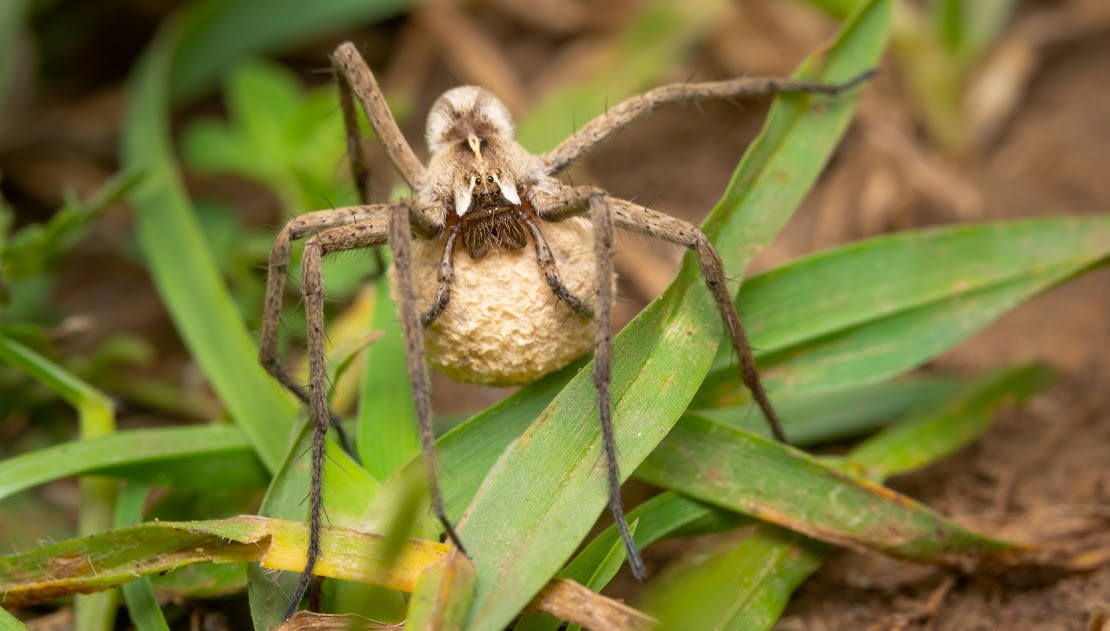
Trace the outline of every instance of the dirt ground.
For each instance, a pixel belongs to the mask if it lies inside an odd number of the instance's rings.
[[[756,261],[756,272],[812,251],[884,232],[931,225],[1049,215],[1110,212],[1110,22],[1061,28],[1034,49],[1027,83],[1010,115],[996,119],[998,130],[990,143],[962,158],[944,157],[924,136],[898,84],[899,66],[888,59],[834,163],[779,239]],[[925,470],[893,480],[892,486],[971,526],[1016,537],[1066,536],[1069,528],[1090,528],[1093,520],[1110,518],[1110,270],[1106,268],[1035,299],[925,368],[948,374],[976,375],[1008,363],[1040,361],[1059,369],[1060,384],[1020,408],[1006,410],[984,436],[962,452]],[[787,630],[860,629],[1110,629],[1110,566],[1084,575],[1005,578],[966,577],[868,555],[841,552],[801,588],[776,628]],[[604,147],[572,173],[576,183],[594,180],[619,196],[650,200],[653,208],[695,220],[716,201],[746,143],[758,132],[766,106],[709,105],[667,109]],[[38,93],[22,111],[29,129],[45,129],[59,120],[72,126],[79,142],[0,142],[5,196],[18,205],[22,220],[41,220],[43,209],[55,207],[62,182],[90,191],[112,170],[111,143],[120,118],[120,79],[131,59],[120,58],[117,72],[103,71],[100,85],[80,85],[81,99]],[[64,307],[70,313],[94,314],[102,335],[112,330],[143,331],[180,362],[169,323],[140,270],[109,253],[113,234],[127,226],[126,213],[109,213],[95,233],[109,242],[86,248],[79,260],[116,271],[112,283],[69,269]],[[669,78],[716,78],[740,72],[739,63],[755,74],[785,72],[828,32],[828,24],[815,18],[785,25],[785,40],[753,36],[746,52],[725,43],[751,34],[733,21],[720,29],[737,37],[711,34]],[[625,322],[668,283],[680,253],[634,237],[619,241],[623,300],[617,316]],[[549,35],[539,43],[522,38],[515,17],[493,17],[481,23],[504,48],[519,78],[538,74],[553,47],[566,45],[567,35]],[[503,392],[436,380],[434,405],[440,411],[481,409]],[[418,89],[425,107],[439,90],[472,79],[434,50],[424,57],[426,84]],[[374,31],[389,33],[391,45],[366,53],[376,67],[390,68],[411,22],[401,19]],[[1021,10],[1005,42],[1020,41],[1022,25],[1063,3],[1028,3]],[[295,59],[322,58],[338,38],[297,53]],[[274,223],[273,209],[262,205],[251,221]],[[768,8],[764,13],[782,21],[796,14]],[[405,133],[419,139],[419,121]],[[368,40],[366,31],[347,35]]]

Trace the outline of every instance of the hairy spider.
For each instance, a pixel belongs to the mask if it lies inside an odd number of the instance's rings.
[[[326,388],[322,256],[334,252],[390,244],[393,254],[395,287],[424,459],[429,474],[432,508],[452,543],[464,547],[446,514],[435,474],[436,461],[425,359],[456,379],[485,384],[526,383],[565,365],[593,345],[595,385],[608,469],[609,505],[623,538],[632,573],[642,579],[643,567],[622,509],[612,424],[610,391],[611,307],[614,296],[612,257],[614,226],[694,249],[737,354],[742,379],[780,440],[786,440],[781,424],[761,384],[743,328],[728,291],[721,260],[705,235],[691,224],[614,197],[597,188],[566,186],[553,177],[597,144],[663,104],[712,97],[755,97],[786,91],[836,94],[864,80],[869,73],[838,85],[778,79],[748,79],[663,86],[623,102],[587,124],[550,152],[534,157],[513,140],[513,124],[505,106],[484,89],[467,85],[447,91],[434,104],[427,119],[426,138],[431,156],[425,168],[400,133],[372,73],[351,43],[344,43],[332,56],[348,138],[348,151],[362,205],[308,213],[289,222],[278,236],[270,255],[260,361],[275,378],[309,405],[312,428],[310,531],[306,565],[285,617],[296,611],[320,553],[321,479],[327,428],[331,419]],[[293,240],[307,238],[301,272],[308,333],[309,383],[305,390],[283,370],[276,351],[283,290]],[[369,205],[367,158],[359,138],[355,98],[361,104],[394,166],[416,193],[416,198]],[[451,303],[454,317],[440,317]],[[580,255],[592,243],[592,256]]]

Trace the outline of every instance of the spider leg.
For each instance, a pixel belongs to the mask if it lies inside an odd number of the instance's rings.
[[[280,327],[283,292],[293,241],[336,227],[385,218],[389,205],[363,205],[309,213],[291,220],[279,234],[271,250],[259,351],[259,361],[273,377],[302,402],[309,403],[310,394],[285,371],[277,351],[277,344]],[[355,451],[337,416],[329,412],[329,417],[336,430],[345,451],[355,456]]]
[[[645,574],[642,560],[636,547],[624,513],[620,492],[621,479],[618,465],[612,420],[612,404],[610,391],[612,338],[611,313],[614,296],[611,280],[613,273],[613,263],[612,259],[614,226],[613,215],[604,195],[592,195],[588,201],[595,240],[596,272],[598,279],[596,305],[596,330],[593,378],[598,395],[597,399],[604,448],[607,462],[609,506],[625,546],[630,569],[637,580],[643,580]]]
[[[782,442],[788,442],[780,420],[764,389],[755,364],[754,357],[740,318],[726,284],[727,280],[721,259],[706,235],[694,225],[668,215],[651,210],[628,201],[616,198],[609,198],[615,224],[620,228],[671,242],[695,251],[698,255],[706,284],[714,298],[734,349],[739,359],[739,366],[742,380],[764,415],[775,437]]]
[[[325,437],[329,422],[330,414],[327,397],[327,382],[325,345],[323,256],[331,252],[383,245],[387,240],[387,219],[379,213],[377,217],[356,223],[332,227],[317,233],[306,243],[302,264],[302,289],[305,303],[309,368],[308,400],[312,427],[311,476],[309,499],[309,540],[305,567],[283,618],[288,619],[297,609],[312,581],[312,572],[320,554],[320,537],[322,506],[322,477],[326,446]],[[407,204],[397,203],[389,207],[407,209]]]
[[[359,200],[362,205],[369,205],[373,197],[370,176],[370,161],[359,130],[359,119],[352,91],[339,69],[337,64],[333,59],[333,75],[338,89],[339,103],[343,119],[347,142],[347,155]],[[369,276],[374,281],[386,271],[386,263],[380,247],[372,249],[377,269]]]
[[[744,78],[722,81],[698,83],[679,83],[659,87],[620,103],[586,124],[555,148],[545,154],[541,158],[549,175],[557,173],[600,143],[629,125],[654,111],[663,105],[712,98],[757,98],[785,92],[810,93],[837,95],[865,81],[875,73],[873,69],[841,83],[825,83],[779,78]]]
[[[519,218],[526,225],[530,232],[535,245],[537,260],[545,275],[548,284],[558,299],[564,303],[574,312],[584,317],[594,318],[594,309],[570,292],[562,281],[556,265],[556,261],[546,241],[533,218],[527,213],[523,211],[518,211]],[[598,278],[603,279],[612,276],[602,276],[599,271]]]
[[[420,315],[417,310],[413,277],[413,252],[410,210],[409,206],[394,206],[389,217],[389,237],[396,273],[399,312],[406,350],[407,367],[414,397],[423,455],[428,476],[433,511],[443,526],[447,536],[461,551],[465,550],[454,527],[446,514],[436,472],[436,460],[435,439],[432,424],[429,382],[424,357],[424,341]]]
[[[338,80],[345,121],[348,125],[348,142],[352,142],[352,133],[357,143],[357,119],[350,104],[353,96],[360,102],[389,157],[399,173],[413,189],[419,188],[425,177],[425,168],[404,138],[386,103],[380,88],[373,74],[352,43],[346,41],[337,48],[332,57],[334,70]],[[365,181],[359,185],[361,195],[365,188]],[[356,179],[360,176],[356,170]],[[352,152],[352,160],[356,159]]]
[[[783,442],[788,442],[780,421],[761,383],[751,348],[726,284],[727,280],[720,257],[706,235],[693,224],[644,207],[629,201],[609,196],[601,190],[593,187],[563,187],[557,194],[544,196],[534,201],[538,217],[546,221],[560,221],[583,214],[594,197],[603,196],[607,199],[616,226],[629,231],[671,242],[695,251],[698,255],[705,281],[714,298],[739,360],[742,381],[752,394],[776,438]]]
[[[442,229],[426,221],[413,200],[400,200],[390,204],[355,206],[307,213],[290,221],[279,234],[271,250],[268,266],[268,275],[259,352],[259,361],[272,376],[303,402],[308,402],[309,396],[302,386],[283,369],[277,350],[277,344],[280,328],[283,292],[292,249],[292,242],[334,228],[358,223],[385,220],[391,208],[398,206],[412,207],[412,230],[425,238],[434,238]]]
[[[460,224],[455,223],[448,230],[446,237],[444,250],[438,274],[438,283],[437,295],[429,309],[421,317],[421,323],[423,327],[429,326],[444,310],[449,303],[451,294],[451,285],[454,275],[453,259],[456,242],[461,230]]]

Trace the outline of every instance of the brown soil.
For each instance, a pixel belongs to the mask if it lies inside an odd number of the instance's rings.
[[[854,126],[830,170],[776,243],[755,264],[761,270],[814,250],[892,230],[951,223],[1070,213],[1106,213],[1110,207],[1110,29],[1087,25],[1038,50],[1031,82],[993,143],[961,161],[941,157],[919,131],[897,84],[898,65],[886,62],[862,121]],[[928,469],[893,480],[892,486],[970,525],[1016,537],[1060,536],[1110,509],[1110,270],[1101,270],[1031,301],[928,367],[944,373],[974,375],[1013,362],[1043,361],[1060,370],[1061,383],[1021,408],[1004,411],[993,428],[966,450]],[[1110,567],[1082,575],[1009,578],[967,577],[856,553],[839,553],[802,587],[777,627],[783,629],[1101,629],[1110,617]],[[757,133],[765,107],[757,104],[742,109],[719,103],[665,110],[604,147],[572,175],[577,183],[592,179],[618,195],[650,201],[653,208],[694,220],[715,202],[745,144]],[[20,135],[0,126],[0,167],[5,173],[5,194],[19,206],[22,221],[37,220],[57,202],[62,183],[75,183],[79,191],[92,190],[111,169],[110,148],[120,116],[118,79],[131,60],[126,58],[118,69],[100,71],[101,83],[54,81],[47,86],[56,92],[36,95]],[[92,314],[103,330],[139,331],[169,351],[167,362],[179,370],[181,358],[168,323],[141,272],[109,252],[126,226],[125,214],[112,212],[95,231],[102,245],[86,248],[82,261],[113,266],[113,284],[76,269],[67,271],[69,292],[59,301],[68,313]],[[829,30],[828,23],[808,17],[790,25],[779,56],[766,56],[777,44],[752,36],[749,49],[738,53],[720,32],[669,78],[728,76],[745,60],[755,74],[786,71]],[[620,241],[624,301],[618,313],[625,322],[668,281],[680,253],[636,237]],[[485,9],[482,24],[504,42],[519,76],[533,76],[564,37],[518,28],[514,19],[488,15]],[[874,121],[890,121],[918,152],[955,179],[938,187],[906,173],[900,154],[890,154],[872,134]],[[436,380],[436,408],[443,411],[480,409],[502,393]],[[445,68],[444,54],[434,51],[423,56],[418,94],[425,108],[439,89],[474,78]],[[390,67],[401,44],[369,53],[376,69]],[[773,20],[793,12],[765,5],[754,12]],[[323,42],[301,55],[320,60],[335,42]],[[273,223],[272,209],[255,205],[252,215]],[[382,30],[394,36],[413,21],[401,21]],[[125,292],[128,300],[116,300],[106,291]],[[1019,22],[1037,12],[1026,6]],[[419,139],[419,124],[405,132]],[[80,89],[80,99],[62,90]],[[54,136],[71,133],[66,143]]]

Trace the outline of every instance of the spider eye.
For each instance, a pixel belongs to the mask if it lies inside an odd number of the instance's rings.
[[[474,179],[474,183],[475,185],[479,185],[481,181],[481,178],[479,177],[475,177]]]
[[[494,182],[494,178],[492,175],[488,175],[490,176],[487,176],[487,181],[490,183]]]

